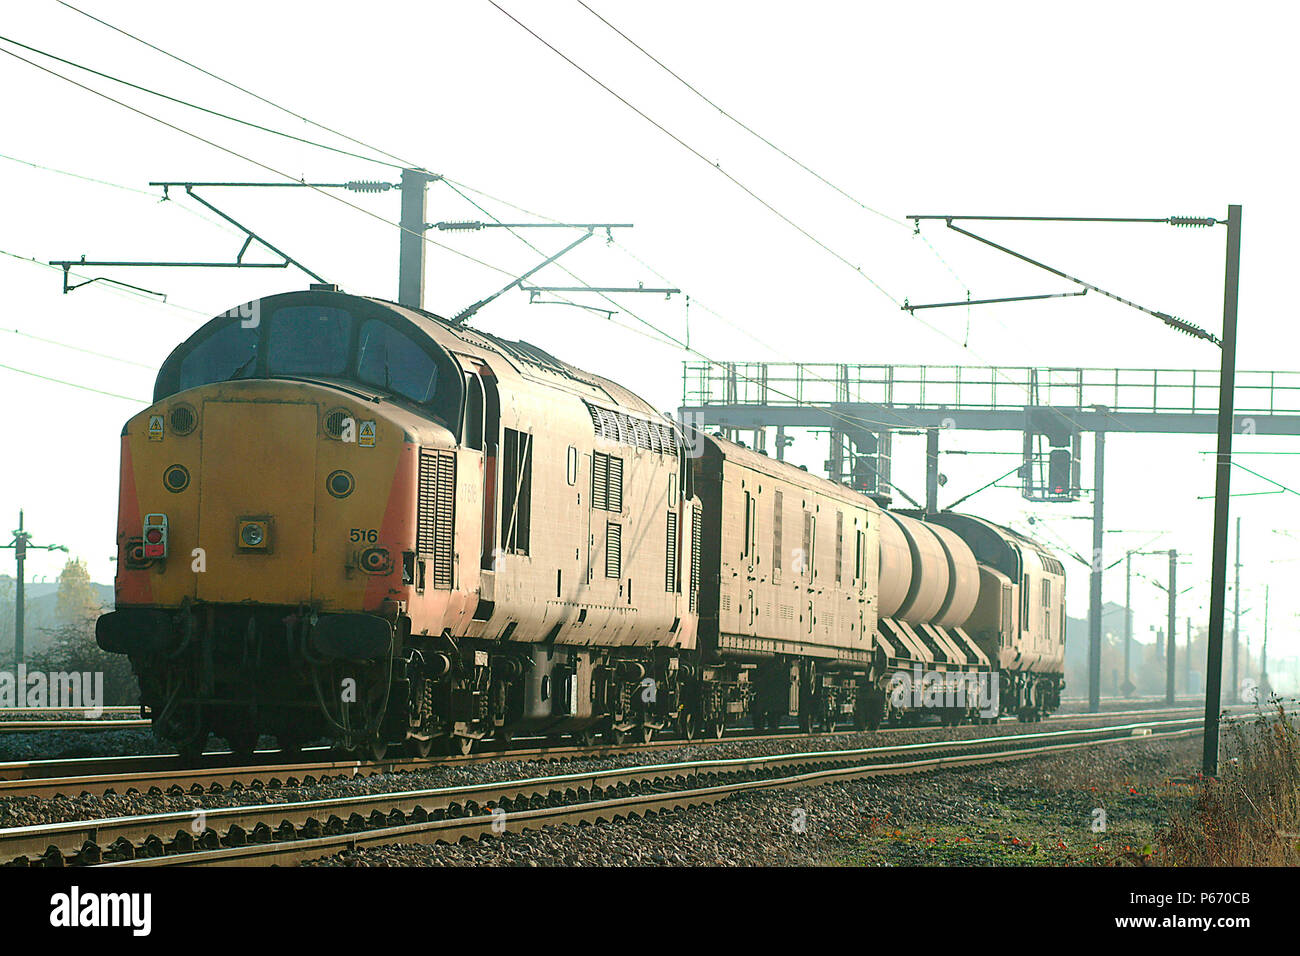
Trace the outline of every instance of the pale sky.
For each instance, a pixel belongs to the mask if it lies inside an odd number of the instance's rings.
[[[934,331],[710,167],[715,163],[862,271],[900,303],[1071,291],[1070,285],[929,223],[923,234],[962,280],[898,220],[910,213],[1223,217],[1228,203],[1244,204],[1239,369],[1297,370],[1293,283],[1297,192],[1292,115],[1294,12],[1279,4],[1099,3],[1081,7],[1002,3],[589,3],[714,101],[883,216],[848,201],[730,123],[572,0],[498,0],[505,9],[710,160],[705,163],[611,96],[484,0],[425,3],[225,3],[215,9],[156,2],[76,5],[281,105],[372,146],[364,149],[294,118],[48,0],[3,7],[0,35],[182,99],[369,156],[382,149],[540,214],[562,220],[631,222],[614,247],[594,238],[563,262],[591,285],[663,285],[653,268],[691,296],[690,345],[714,360],[1123,368],[1217,368],[1219,351],[1099,295],[979,308],[921,312]],[[128,397],[107,397],[0,368],[0,396],[11,417],[0,480],[0,527],[13,528],[21,506],[39,543],[66,543],[100,581],[112,580],[120,425],[149,399],[156,364],[205,319],[259,295],[306,287],[307,276],[292,270],[81,269],[168,294],[166,305],[98,283],[62,296],[58,271],[15,259],[233,259],[242,237],[181,196],[161,205],[149,180],[280,180],[284,178],[9,57],[0,55],[0,155],[122,186],[100,185],[0,158],[0,364]],[[983,233],[1100,286],[1218,332],[1221,324],[1224,232],[1156,226],[984,224]],[[1107,526],[1136,533],[1107,535],[1107,564],[1129,547],[1179,548],[1183,611],[1202,624],[1207,613],[1211,514],[1213,438],[1110,434],[1107,451]],[[202,195],[350,293],[396,296],[397,229],[311,190],[208,190]],[[477,327],[528,340],[575,364],[623,382],[666,411],[680,405],[683,350],[649,340],[635,317],[536,306],[514,291],[476,315]],[[1233,498],[1243,529],[1243,628],[1261,626],[1264,584],[1271,583],[1271,654],[1295,653],[1300,594],[1288,586],[1300,548],[1300,499],[1286,493]],[[3,47],[287,175],[319,182],[397,178],[397,172],[222,121],[0,43]],[[426,306],[450,315],[536,264],[539,257],[502,230],[429,237],[511,273],[507,276],[431,246]],[[1034,506],[1009,489],[976,496],[965,509],[1024,528],[1035,513],[1045,541],[1090,551],[1089,502]],[[1008,456],[946,456],[943,505],[1012,467]],[[683,298],[616,297],[650,326],[685,336]],[[896,440],[895,481],[916,496],[923,492],[923,441]],[[445,184],[429,188],[429,220],[483,218]],[[1138,632],[1163,623],[1164,594],[1135,577]],[[1252,454],[1241,463],[1300,489],[1300,460]],[[945,448],[1018,450],[1018,433],[945,435]],[[1068,558],[1070,614],[1087,615],[1087,569]],[[335,196],[395,221],[397,196],[333,192]],[[825,442],[800,435],[790,458],[816,468],[826,457]],[[1300,451],[1295,441],[1249,436],[1236,444],[1243,451]],[[28,575],[56,576],[64,556],[34,553]],[[1124,601],[1123,563],[1105,575],[1105,600]],[[557,229],[527,236],[549,253],[568,241]],[[1238,470],[1233,490],[1256,493],[1273,487]],[[476,195],[506,222],[532,217]],[[1163,583],[1163,559],[1140,558],[1141,571]],[[535,278],[549,284],[577,284],[554,267]]]

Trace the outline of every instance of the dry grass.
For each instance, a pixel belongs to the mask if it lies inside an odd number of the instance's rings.
[[[1275,711],[1232,725],[1224,740],[1226,758],[1221,765],[1219,778],[1202,781],[1192,807],[1174,813],[1168,828],[1161,835],[1153,863],[1180,866],[1300,866],[1300,729],[1279,703]]]

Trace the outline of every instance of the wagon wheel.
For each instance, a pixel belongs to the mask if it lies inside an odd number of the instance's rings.
[[[472,752],[474,745],[474,738],[462,736],[454,736],[448,739],[448,752],[452,755],[468,756]]]
[[[389,743],[381,737],[376,737],[366,746],[366,752],[370,760],[378,762],[384,760],[387,754]]]
[[[640,736],[643,744],[649,744],[654,737],[655,729],[647,725],[642,725],[640,729]]]
[[[717,718],[709,723],[707,729],[709,735],[715,739],[723,739],[725,732],[725,718]]]

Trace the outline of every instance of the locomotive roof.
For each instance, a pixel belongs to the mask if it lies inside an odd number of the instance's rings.
[[[487,352],[504,360],[521,376],[552,386],[575,392],[585,398],[605,402],[655,418],[664,418],[657,410],[642,398],[616,382],[579,368],[530,343],[505,339],[484,331],[455,325],[435,313],[375,297],[358,297],[406,316],[442,347],[465,352]]]
[[[393,324],[422,335],[448,357],[454,352],[485,363],[499,381],[521,379],[543,387],[567,392],[595,407],[604,406],[656,421],[670,421],[646,401],[618,383],[569,364],[531,343],[509,340],[483,331],[455,325],[437,314],[376,297],[350,295],[329,286],[262,296],[256,303],[265,303],[270,314],[299,302],[311,305],[334,304],[347,311],[382,321],[384,314],[393,316]],[[155,400],[179,390],[178,370],[182,359],[232,321],[246,322],[246,314],[242,307],[212,318],[176,347],[161,366],[155,386]]]

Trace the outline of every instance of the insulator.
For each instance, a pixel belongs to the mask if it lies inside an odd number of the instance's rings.
[[[1212,217],[1171,216],[1167,221],[1171,226],[1180,227],[1206,227],[1216,225],[1216,220]]]
[[[1194,337],[1205,339],[1215,344],[1220,344],[1218,337],[1194,324],[1170,315],[1162,313],[1156,313],[1157,317],[1161,319],[1164,323],[1177,330]]]
[[[349,181],[344,185],[348,190],[361,193],[375,193],[387,191],[394,188],[393,184],[380,181]]]
[[[484,224],[480,221],[453,221],[449,222],[439,222],[435,224],[437,229],[441,231],[464,230],[480,230],[484,228]]]

